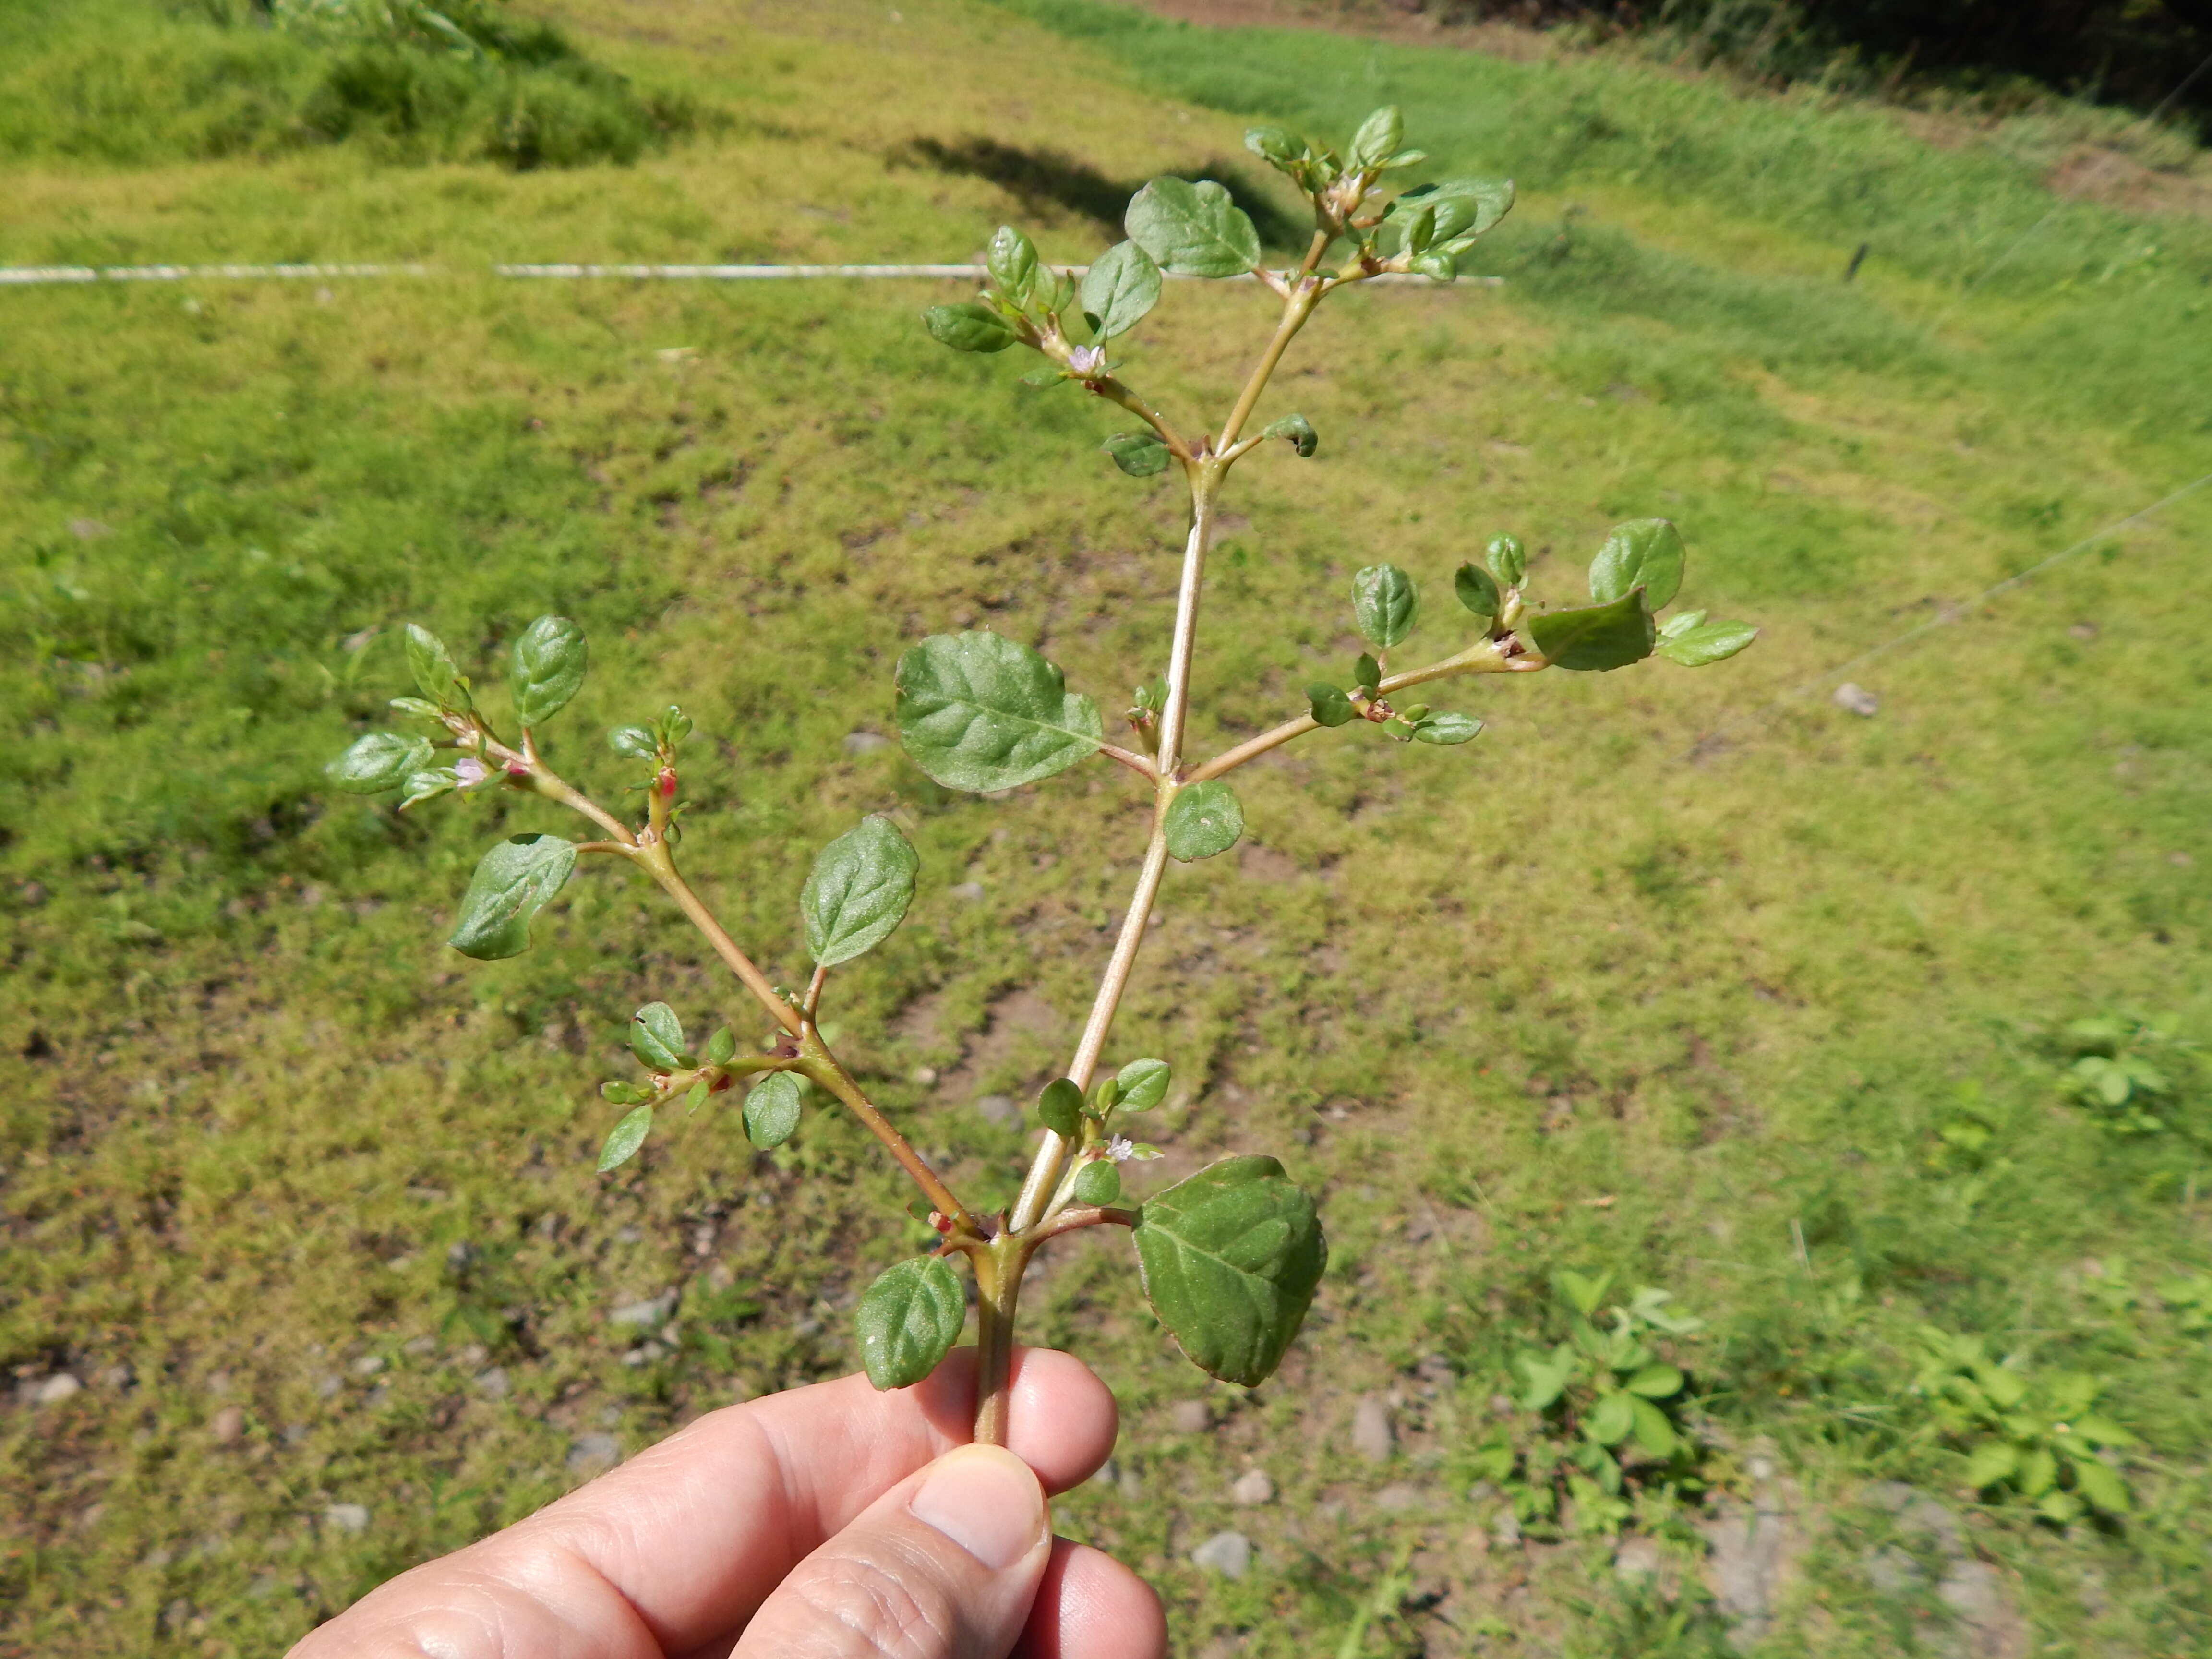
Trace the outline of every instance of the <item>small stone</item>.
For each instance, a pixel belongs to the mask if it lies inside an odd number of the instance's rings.
[[[1440,1388],[1448,1387],[1456,1381],[1456,1373],[1448,1356],[1438,1353],[1427,1356],[1416,1366],[1416,1373],[1423,1381]]]
[[[313,1391],[319,1398],[330,1399],[341,1392],[343,1387],[343,1379],[333,1373],[319,1377],[313,1384]]]
[[[855,731],[846,735],[842,740],[842,747],[848,754],[857,756],[871,753],[889,746],[891,740],[882,734],[866,731]]]
[[[1917,1587],[1924,1580],[1924,1572],[1917,1561],[1905,1551],[1893,1545],[1869,1552],[1863,1558],[1863,1569],[1870,1585],[1878,1592],[1887,1595],[1901,1595]]]
[[[1388,1512],[1401,1513],[1425,1506],[1425,1496],[1421,1488],[1409,1482],[1395,1482],[1382,1487],[1375,1493],[1373,1502],[1376,1507]]]
[[[1125,1502],[1134,1503],[1141,1497],[1143,1490],[1142,1479],[1134,1467],[1127,1467],[1121,1470],[1118,1484],[1121,1494]]]
[[[1014,1129],[1021,1127],[1022,1113],[1020,1107],[1011,1097],[1004,1095],[986,1095],[975,1101],[975,1110],[989,1122],[1000,1128]]]
[[[1501,1513],[1493,1522],[1492,1530],[1493,1538],[1500,1547],[1508,1548],[1518,1547],[1522,1540],[1522,1529],[1516,1516],[1509,1509]]]
[[[234,1443],[242,1436],[245,1426],[245,1413],[238,1406],[228,1406],[220,1409],[210,1421],[210,1435],[216,1445],[226,1446]]]
[[[1264,1505],[1273,1501],[1275,1495],[1274,1483],[1265,1470],[1255,1468],[1243,1473],[1230,1487],[1230,1496],[1232,1503],[1243,1506]]]
[[[665,1323],[675,1310],[679,1293],[672,1289],[656,1297],[634,1302],[617,1307],[609,1315],[610,1323],[655,1329]]]
[[[1217,1572],[1232,1580],[1241,1580],[1249,1570],[1252,1553],[1252,1543],[1243,1534],[1226,1530],[1209,1537],[1192,1552],[1191,1561],[1200,1569]]]
[[[668,1350],[657,1341],[649,1340],[624,1352],[621,1357],[621,1363],[627,1367],[639,1368],[653,1363],[664,1357]]]
[[[479,1394],[489,1400],[498,1401],[507,1397],[511,1386],[508,1372],[502,1367],[495,1366],[486,1370],[473,1379],[473,1384]]]
[[[471,1241],[462,1240],[451,1244],[447,1250],[445,1259],[448,1267],[457,1272],[465,1269],[472,1264],[477,1255],[476,1248]]]
[[[1201,1399],[1179,1401],[1170,1408],[1170,1418],[1171,1425],[1177,1431],[1187,1433],[1200,1433],[1206,1431],[1212,1425],[1212,1413],[1206,1402]]]
[[[984,889],[981,883],[971,880],[954,884],[947,890],[951,896],[967,902],[974,902],[981,900],[984,896]]]
[[[2087,622],[2080,622],[2069,626],[2068,631],[2073,638],[2085,642],[2094,641],[2099,637],[2100,631],[2096,624]]]
[[[288,1446],[296,1446],[307,1439],[311,1432],[307,1425],[297,1422],[285,1425],[281,1431],[282,1438]]]
[[[1615,1574],[1624,1579],[1650,1578],[1656,1575],[1662,1565],[1660,1548],[1656,1540],[1646,1536],[1633,1536],[1623,1540],[1615,1552],[1613,1564]]]
[[[358,1534],[366,1531],[370,1522],[370,1513],[364,1505],[353,1503],[335,1503],[325,1508],[324,1517],[326,1525],[334,1531],[351,1534]]]
[[[1351,1431],[1351,1443],[1355,1453],[1368,1462],[1378,1463],[1388,1462],[1395,1451],[1395,1436],[1389,1404],[1376,1395],[1363,1396],[1355,1408]]]
[[[82,1385],[77,1377],[68,1372],[58,1372],[43,1380],[37,1387],[33,1397],[34,1403],[40,1406],[55,1405],[68,1400],[81,1391]]]
[[[118,1364],[106,1368],[99,1373],[96,1379],[102,1387],[118,1391],[127,1389],[131,1386],[135,1379],[131,1367],[126,1364]]]
[[[910,1080],[921,1087],[933,1087],[939,1081],[939,1074],[936,1067],[925,1065],[915,1068],[910,1074]]]
[[[615,1465],[621,1461],[621,1444],[611,1435],[597,1433],[580,1436],[574,1440],[567,1455],[567,1466],[571,1472],[580,1474],[594,1474]]]
[[[381,1356],[369,1355],[356,1360],[352,1368],[356,1375],[365,1377],[376,1375],[385,1369],[386,1362]]]
[[[1839,708],[1862,717],[1871,718],[1879,712],[1880,702],[1874,694],[1851,682],[1846,682],[1834,689],[1831,697],[1832,702]]]
[[[112,527],[101,521],[88,518],[81,517],[70,519],[68,525],[70,534],[77,539],[88,541],[100,538],[112,533]]]
[[[420,1358],[428,1356],[435,1352],[439,1345],[436,1337],[426,1334],[411,1339],[403,1346],[402,1351],[412,1357]]]
[[[1991,1565],[1978,1560],[1963,1560],[1952,1564],[1937,1586],[1937,1595],[1958,1616],[1977,1626],[1993,1623],[2003,1610],[1998,1573]]]
[[[1104,1462],[1091,1478],[1090,1484],[1109,1489],[1115,1487],[1118,1478],[1118,1471],[1113,1461],[1109,1458]]]

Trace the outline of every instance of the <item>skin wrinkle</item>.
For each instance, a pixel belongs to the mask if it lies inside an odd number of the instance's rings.
[[[893,1534],[869,1540],[869,1546],[906,1557],[896,1570],[866,1556],[842,1555],[826,1558],[803,1569],[787,1587],[793,1599],[817,1615],[805,1626],[812,1633],[824,1632],[833,1625],[856,1638],[861,1645],[784,1650],[808,1659],[931,1659],[939,1654],[964,1656],[969,1646],[956,1640],[969,1632],[934,1562],[907,1540]],[[932,1592],[925,1597],[912,1588],[918,1582]],[[742,1646],[734,1659],[755,1659]]]

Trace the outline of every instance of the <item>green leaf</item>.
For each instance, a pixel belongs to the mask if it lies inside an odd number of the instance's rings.
[[[1149,430],[1109,434],[1100,447],[1110,455],[1119,470],[1132,477],[1149,477],[1164,471],[1173,453],[1157,434]]]
[[[435,635],[411,623],[405,629],[406,652],[411,674],[423,696],[444,708],[467,710],[471,705],[469,691],[445,645]]]
[[[1003,790],[1053,775],[1097,750],[1103,731],[1098,710],[1091,699],[1066,690],[1061,671],[1029,647],[986,630],[927,638],[902,655],[896,667],[896,716],[904,745],[917,764],[935,781],[948,787],[980,792]]]
[[[1381,674],[1380,666],[1371,655],[1363,653],[1355,661],[1353,674],[1356,687],[1371,697],[1378,690]]]
[[[687,1113],[695,1113],[706,1103],[712,1092],[711,1085],[706,1078],[699,1078],[693,1082],[686,1093],[684,1103]]]
[[[2008,1440],[1981,1440],[1966,1460],[1966,1483],[1978,1490],[1982,1486],[1994,1486],[2002,1480],[2010,1480],[2020,1467],[2020,1455]]]
[[[1588,1319],[1594,1316],[1609,1281],[1610,1274],[1600,1275],[1594,1279],[1573,1270],[1561,1270],[1556,1277],[1556,1286],[1560,1295],[1576,1312]]]
[[[1279,167],[1285,168],[1307,157],[1309,148],[1305,142],[1286,130],[1278,126],[1264,125],[1248,129],[1243,142],[1249,151]]]
[[[1364,568],[1354,574],[1352,589],[1356,623],[1362,638],[1378,650],[1386,651],[1398,644],[1410,633],[1418,612],[1418,592],[1411,578],[1399,568],[1386,563]]]
[[[534,727],[550,719],[575,696],[583,683],[589,662],[585,633],[576,623],[559,616],[546,616],[536,619],[514,642],[510,685],[520,724]]]
[[[1340,726],[1356,718],[1358,712],[1345,692],[1333,686],[1317,683],[1306,687],[1311,715],[1319,725],[1327,727]]]
[[[2138,1437],[2110,1419],[2099,1414],[2087,1414],[2076,1419],[2073,1425],[2074,1432],[2094,1446],[2120,1448],[2132,1447],[2141,1443]]]
[[[1486,547],[1486,562],[1491,572],[1501,586],[1510,587],[1520,586],[1527,573],[1527,556],[1519,538],[1508,534],[1503,534],[1492,538]]]
[[[1487,622],[1499,614],[1502,605],[1502,598],[1497,584],[1489,573],[1470,562],[1462,564],[1455,574],[1455,593],[1467,611]]]
[[[600,1090],[603,1097],[613,1104],[636,1104],[653,1100],[655,1093],[652,1089],[627,1080],[613,1080],[602,1084]]]
[[[861,1296],[855,1313],[864,1366],[872,1384],[879,1390],[907,1387],[921,1381],[932,1372],[959,1336],[965,1317],[965,1297],[957,1275],[945,1258],[929,1255],[901,1262],[880,1275]]]
[[[1169,854],[1181,861],[1193,861],[1214,856],[1233,846],[1243,834],[1244,826],[1240,802],[1229,785],[1216,779],[1187,786],[1177,791],[1165,814],[1164,832]]]
[[[798,1126],[803,1104],[799,1079],[793,1073],[780,1071],[769,1073],[752,1086],[745,1097],[742,1110],[743,1125],[749,1141],[761,1151],[771,1150],[788,1139]]]
[[[971,353],[994,353],[1014,343],[1018,335],[1012,324],[997,312],[980,301],[934,306],[922,314],[927,327],[934,338],[954,349]]]
[[[2037,1446],[2021,1457],[2014,1476],[2015,1483],[2023,1496],[2032,1500],[2039,1498],[2056,1484],[2057,1471],[2057,1459],[2047,1448]],[[1978,1455],[1985,1447],[1976,1449]]]
[[[1268,438],[1279,438],[1289,441],[1300,458],[1310,458],[1316,451],[1317,435],[1310,421],[1303,414],[1292,414],[1275,421],[1264,428],[1261,436]]]
[[[1041,1093],[1037,1102],[1038,1117],[1045,1127],[1065,1139],[1079,1138],[1084,1103],[1083,1091],[1073,1080],[1063,1077],[1051,1081]]]
[[[390,699],[388,706],[396,711],[417,718],[425,719],[443,725],[441,714],[436,704],[418,697],[402,696]]]
[[[1634,1437],[1638,1446],[1650,1455],[1661,1458],[1671,1457],[1681,1443],[1681,1437],[1662,1411],[1647,1399],[1637,1398],[1632,1402],[1635,1419]]]
[[[1115,1205],[1121,1195],[1121,1182],[1117,1167],[1110,1161],[1101,1159],[1086,1164],[1078,1173],[1073,1182],[1073,1194],[1076,1202],[1089,1206],[1103,1206]]]
[[[1117,1075],[1118,1106],[1125,1111],[1140,1112],[1158,1107],[1164,1099],[1171,1080],[1171,1070],[1167,1063],[1155,1058],[1137,1059],[1122,1066]]]
[[[1416,723],[1413,734],[1415,740],[1437,745],[1456,745],[1471,740],[1483,730],[1483,722],[1473,717],[1455,713],[1444,712],[1431,714]]]
[[[737,1045],[733,1034],[728,1027],[722,1027],[715,1030],[709,1038],[703,1054],[709,1064],[719,1066],[726,1065],[735,1055]]]
[[[1669,603],[1679,590],[1686,554],[1678,530],[1671,522],[1659,518],[1629,521],[1615,526],[1592,562],[1589,574],[1591,597],[1601,603],[1620,599],[1639,586],[1644,589],[1647,605],[1655,611]]]
[[[1128,331],[1155,307],[1162,290],[1162,272],[1150,255],[1134,242],[1125,240],[1111,246],[1089,266],[1080,285],[1080,304],[1100,343]]]
[[[523,833],[495,843],[481,859],[461,902],[459,916],[447,943],[463,954],[479,960],[498,960],[517,955],[530,948],[529,924],[537,913],[563,885],[575,866],[575,846],[559,836]]]
[[[435,751],[428,738],[381,732],[366,733],[324,768],[325,773],[341,790],[356,794],[373,794],[404,786],[412,775],[428,767]]]
[[[1611,1447],[1627,1438],[1636,1426],[1633,1397],[1621,1391],[1609,1391],[1601,1395],[1583,1425],[1585,1434],[1598,1445]]]
[[[629,1028],[629,1048],[640,1062],[656,1071],[669,1072],[685,1068],[690,1064],[680,1018],[668,1004],[657,1001],[643,1006],[635,1012]]]
[[[1755,626],[1742,622],[1723,621],[1693,625],[1660,641],[1657,653],[1679,665],[1695,668],[1729,658],[1748,647],[1759,631]]]
[[[1401,149],[1403,136],[1401,112],[1396,106],[1386,106],[1372,112],[1356,131],[1346,155],[1350,170],[1359,171],[1377,169]]]
[[[1290,1181],[1273,1158],[1240,1156],[1217,1164],[1145,1202],[1134,1233],[1142,1282],[1153,1310],[1186,1356],[1208,1373],[1223,1380],[1255,1387],[1273,1373],[1302,1322],[1327,1261],[1327,1249],[1311,1197]]]
[[[989,281],[1000,295],[1017,307],[1026,304],[1030,296],[1038,264],[1036,250],[1028,237],[1017,228],[1001,225],[994,234],[987,250],[986,261]]]
[[[657,736],[652,729],[641,725],[629,725],[611,729],[608,734],[610,745],[616,753],[625,757],[651,760],[657,757]]]
[[[1562,669],[1578,672],[1604,672],[1626,665],[1652,653],[1656,629],[1642,590],[1633,590],[1608,604],[1537,615],[1528,619],[1527,629],[1539,653]]]
[[[2127,1514],[2132,1507],[2128,1488],[2119,1475],[2101,1462],[2092,1458],[2074,1460],[2072,1464],[2077,1491],[2088,1504],[2108,1515]]]
[[[1659,626],[1656,637],[1662,644],[1679,637],[1702,624],[1705,620],[1708,613],[1703,611],[1689,611],[1677,613]]]
[[[1395,197],[1385,210],[1385,220],[1409,223],[1415,216],[1432,213],[1432,235],[1435,244],[1470,240],[1489,231],[1510,210],[1516,198],[1513,181],[1462,177],[1414,186]]]
[[[1195,183],[1164,176],[1150,182],[1132,199],[1124,219],[1127,234],[1164,270],[1184,276],[1224,277],[1243,275],[1260,264],[1262,252],[1251,219],[1235,205],[1224,186],[1208,179]]]
[[[884,817],[871,814],[852,830],[831,842],[817,858],[801,895],[800,906],[807,947],[817,966],[834,966],[857,957],[878,944],[897,927],[913,900],[919,857],[902,833]]]
[[[650,1132],[653,1120],[653,1107],[645,1103],[627,1114],[617,1122],[605,1143],[598,1158],[597,1171],[604,1174],[625,1163],[637,1152]]]
[[[1628,1378],[1624,1386],[1631,1393],[1652,1401],[1669,1398],[1680,1392],[1684,1385],[1683,1374],[1674,1366],[1662,1364],[1653,1364],[1643,1367]]]
[[[1408,261],[1407,270],[1412,274],[1427,276],[1435,282],[1446,283],[1455,281],[1459,273],[1455,256],[1448,250],[1431,250],[1415,256]]]

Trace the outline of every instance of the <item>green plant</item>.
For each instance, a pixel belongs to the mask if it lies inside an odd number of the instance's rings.
[[[1504,1492],[1519,1522],[1552,1525],[1571,1508],[1575,1531],[1610,1534],[1632,1515],[1632,1488],[1690,1494],[1702,1490],[1701,1446],[1681,1420],[1687,1381],[1682,1370],[1662,1356],[1658,1345],[1696,1334],[1704,1321],[1671,1308],[1671,1293],[1657,1288],[1640,1288],[1624,1304],[1603,1305],[1610,1277],[1564,1271],[1554,1285],[1565,1334],[1547,1350],[1525,1349],[1514,1356],[1521,1419],[1502,1428],[1474,1455],[1472,1468]]]
[[[1478,179],[1419,185],[1379,204],[1370,200],[1382,175],[1421,159],[1401,146],[1397,111],[1385,108],[1365,122],[1344,157],[1265,128],[1249,143],[1307,194],[1316,226],[1304,258],[1291,270],[1265,269],[1255,227],[1218,185],[1156,179],[1130,202],[1129,235],[1077,276],[1045,265],[1022,232],[1001,228],[989,246],[990,286],[976,301],[930,310],[928,331],[957,350],[993,353],[1019,343],[1047,359],[1033,384],[1068,384],[1139,416],[1144,429],[1111,436],[1105,447],[1122,471],[1142,477],[1179,464],[1190,492],[1190,524],[1165,674],[1140,684],[1127,714],[1132,746],[1107,742],[1098,705],[1032,647],[988,630],[926,638],[904,653],[895,672],[897,724],[908,756],[940,786],[976,793],[1012,790],[1102,755],[1139,779],[1153,805],[1142,870],[1073,1059],[1036,1101],[1043,1135],[1018,1200],[1005,1214],[981,1213],[952,1191],[833,1051],[818,1018],[831,971],[881,943],[900,923],[913,896],[919,857],[890,819],[871,816],[821,851],[798,902],[812,971],[802,994],[789,993],[740,948],[679,872],[681,754],[693,724],[678,707],[610,736],[645,805],[641,823],[607,808],[550,769],[538,735],[581,686],[589,656],[581,629],[561,617],[539,617],[514,643],[501,720],[439,639],[410,625],[407,653],[420,695],[394,702],[428,734],[367,733],[329,768],[339,786],[362,793],[400,792],[402,810],[443,795],[512,787],[584,816],[599,833],[580,843],[545,831],[511,836],[483,855],[449,941],[464,954],[489,960],[526,950],[532,921],[585,857],[619,861],[650,875],[776,1024],[771,1042],[743,1047],[726,1025],[696,1045],[664,1002],[637,1010],[630,1044],[648,1079],[610,1081],[604,1092],[628,1110],[606,1140],[602,1170],[634,1157],[659,1113],[678,1101],[690,1112],[748,1078],[742,1121],[757,1146],[778,1146],[799,1126],[809,1086],[838,1100],[873,1133],[927,1199],[937,1249],[890,1268],[859,1301],[860,1352],[878,1387],[908,1385],[929,1373],[961,1332],[966,1300],[952,1263],[964,1258],[975,1277],[981,1356],[976,1435],[1002,1440],[1018,1287],[1033,1251],[1060,1232],[1103,1224],[1131,1228],[1146,1295],[1186,1355],[1214,1376],[1250,1385],[1271,1374],[1302,1321],[1327,1259],[1315,1203],[1270,1157],[1231,1157],[1136,1205],[1124,1204],[1120,1165],[1143,1152],[1123,1127],[1166,1097],[1169,1065],[1139,1057],[1102,1076],[1099,1063],[1169,863],[1218,856],[1243,835],[1243,811],[1225,775],[1276,747],[1320,728],[1361,722],[1401,742],[1463,744],[1481,723],[1402,698],[1412,689],[1462,675],[1618,668],[1656,653],[1692,666],[1741,651],[1753,630],[1693,613],[1654,623],[1680,585],[1685,550],[1672,524],[1648,519],[1617,527],[1589,568],[1590,605],[1543,611],[1523,598],[1528,562],[1516,539],[1502,536],[1454,578],[1468,642],[1437,663],[1391,674],[1387,665],[1413,629],[1420,599],[1412,577],[1387,562],[1362,568],[1352,580],[1353,620],[1366,645],[1345,685],[1310,687],[1308,711],[1201,761],[1185,750],[1200,603],[1224,484],[1236,464],[1268,442],[1307,457],[1318,440],[1305,416],[1288,413],[1252,430],[1270,376],[1316,307],[1334,290],[1390,273],[1452,279],[1457,257],[1510,206],[1511,185]],[[1281,301],[1281,316],[1255,369],[1218,428],[1191,438],[1118,377],[1120,343],[1153,307],[1168,275],[1251,279]],[[1666,1421],[1649,1402],[1680,1389],[1680,1376],[1637,1359],[1626,1391],[1606,1389],[1589,1429],[1600,1450],[1634,1431],[1650,1446]],[[1636,1334],[1668,1321],[1647,1292],[1600,1356],[1641,1353]]]
[[[1980,1339],[1925,1326],[1920,1333],[1921,1365],[1910,1392],[1926,1404],[1936,1432],[1967,1454],[1967,1482],[1979,1490],[2011,1492],[2033,1504],[2040,1516],[2063,1526],[2089,1512],[2117,1518],[2132,1508],[2129,1486],[2118,1470],[2100,1454],[2137,1445],[2137,1437],[2094,1407],[2104,1383],[2093,1375],[2071,1370],[2033,1374],[2014,1357],[1993,1361]]]
[[[2132,1136],[2156,1134],[2182,1127],[2181,1113],[2191,1103],[2199,1063],[2196,1044],[2175,1037],[2147,1019],[2112,1014],[2072,1021],[2058,1033],[2055,1043],[2066,1067],[2061,1084],[2069,1098],[2096,1115],[2116,1133]]]

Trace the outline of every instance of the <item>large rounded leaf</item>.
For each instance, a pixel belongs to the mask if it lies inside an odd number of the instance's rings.
[[[1188,785],[1180,789],[1168,808],[1164,829],[1169,854],[1182,862],[1213,857],[1232,847],[1243,833],[1244,823],[1240,803],[1232,788],[1217,779]]]
[[[577,854],[573,843],[551,835],[530,834],[514,836],[493,846],[480,860],[461,902],[459,916],[448,943],[463,954],[481,960],[501,959],[520,954],[530,947],[529,923],[537,913],[562,887],[574,868]]]
[[[1081,306],[1100,343],[1128,331],[1156,306],[1162,289],[1162,273],[1149,254],[1132,241],[1115,244],[1091,264],[1080,286]]]
[[[425,738],[374,731],[362,737],[323,769],[337,787],[350,793],[372,794],[402,787],[415,772],[428,767],[434,755],[433,744]]]
[[[1061,671],[1033,649],[987,630],[927,638],[902,656],[896,671],[897,722],[907,751],[931,778],[947,787],[979,792],[1003,790],[1052,775],[1097,750],[1103,730],[1097,705],[1089,698],[1066,690]]]
[[[919,860],[913,848],[896,827],[881,816],[870,815],[854,830],[830,843],[818,856],[801,895],[801,911],[808,948],[817,965],[832,966],[859,957],[887,937],[902,921],[913,898]]]
[[[1260,264],[1262,252],[1253,221],[1235,205],[1224,186],[1210,179],[1193,182],[1170,176],[1152,180],[1132,199],[1124,219],[1128,236],[1164,270],[1184,276],[1224,277],[1243,275]]]
[[[1643,589],[1633,589],[1608,604],[1537,615],[1524,624],[1537,650],[1555,665],[1570,671],[1601,672],[1625,666],[1651,654],[1656,635],[1653,621]]]
[[[1647,605],[1655,611],[1666,606],[1679,591],[1686,561],[1686,550],[1675,525],[1662,518],[1627,521],[1614,527],[1593,562],[1589,574],[1591,597],[1601,603],[1618,599],[1638,586],[1644,588]]]
[[[1145,1202],[1134,1233],[1142,1281],[1152,1307],[1184,1353],[1201,1369],[1223,1380],[1254,1387],[1273,1372],[1303,1321],[1327,1261],[1327,1248],[1311,1196],[1289,1180],[1272,1157],[1238,1157],[1217,1164]]]
[[[965,1317],[965,1297],[957,1275],[945,1259],[931,1255],[901,1262],[880,1275],[862,1295],[855,1314],[865,1370],[878,1390],[909,1386],[929,1376],[958,1336]]]
[[[544,616],[535,620],[514,642],[510,685],[519,722],[533,727],[549,720],[573,698],[584,682],[588,665],[588,649],[583,629],[572,620],[558,616]]]

